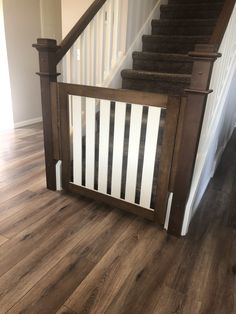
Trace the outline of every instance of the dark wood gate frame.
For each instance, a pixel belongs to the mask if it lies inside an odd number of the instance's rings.
[[[62,168],[62,185],[64,190],[77,193],[125,210],[136,214],[150,220],[164,224],[166,215],[167,204],[170,191],[169,189],[176,134],[179,117],[181,101],[181,97],[168,97],[167,95],[139,92],[131,90],[121,90],[96,87],[60,83],[57,85],[59,96],[59,111],[61,152]],[[88,189],[86,187],[78,186],[70,182],[71,178],[70,138],[69,119],[69,95],[94,98],[118,102],[130,103],[161,108],[166,110],[166,114],[160,162],[159,169],[155,207],[154,211],[142,207],[138,205],[129,203],[123,200]]]
[[[235,5],[235,0],[225,0],[222,10],[217,22],[212,36],[208,44],[201,45],[197,45],[195,51],[188,53],[193,60],[193,68],[191,85],[189,90],[187,90],[187,101],[181,108],[177,133],[174,157],[171,178],[170,189],[174,194],[169,223],[168,232],[177,236],[181,235],[185,209],[189,194],[195,161],[207,98],[207,96],[210,92],[209,85],[214,62],[220,55],[218,51]],[[57,97],[55,84],[51,89],[51,83],[57,81],[57,66],[97,13],[107,0],[95,0],[89,8],[65,38],[58,47],[56,40],[49,39],[38,39],[36,44],[32,45],[38,50],[39,57],[41,90],[44,136],[47,188],[52,190],[56,190],[56,173],[55,166],[57,161],[60,160],[60,148],[58,138],[58,131],[59,119],[57,107],[55,99]]]

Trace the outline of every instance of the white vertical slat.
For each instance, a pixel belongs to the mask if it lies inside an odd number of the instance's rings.
[[[70,61],[71,59],[70,65],[71,81],[71,83],[77,83],[77,47],[76,43],[75,43],[70,50]]]
[[[96,53],[97,49],[96,44],[97,39],[96,32],[97,34],[96,25],[96,19],[93,19],[90,24],[90,51],[87,52],[90,54],[90,85],[95,85],[96,71]]]
[[[113,22],[112,13],[113,13],[112,11],[113,1],[108,1],[106,8],[106,23],[105,32],[106,36],[105,55],[105,78],[109,75],[111,63],[111,54],[112,36],[112,31],[113,25],[112,20]]]
[[[72,114],[73,136],[73,172],[74,182],[77,186],[82,184],[82,114],[81,97],[73,96],[72,99]]]
[[[149,107],[147,124],[146,137],[145,145],[144,158],[142,176],[141,186],[140,205],[147,208],[150,208],[151,198],[152,192],[153,178],[155,166],[156,151],[157,147],[157,143],[159,131],[160,119],[161,109],[159,108]]]
[[[124,135],[125,127],[126,107],[126,103],[116,102],[115,107],[115,117],[114,136],[113,153],[112,174],[111,195],[114,197],[120,198],[121,190],[122,169],[123,161],[123,157]]]
[[[110,101],[102,100],[100,102],[100,122],[99,143],[99,160],[98,181],[98,191],[102,193],[107,193],[108,168],[108,163],[109,145],[110,123],[110,109],[111,105]]]
[[[139,155],[140,141],[140,140],[142,121],[142,117],[143,107],[140,105],[136,105],[132,104],[131,108],[130,127],[129,142],[128,153],[127,172],[126,183],[125,200],[134,204],[135,200],[136,189],[137,175]]]
[[[84,84],[86,85],[90,85],[91,71],[91,47],[90,28],[90,23],[85,30],[84,33],[84,45],[83,54],[84,72],[84,76],[85,74],[84,80]]]
[[[80,63],[81,67],[80,68],[81,84],[86,84],[86,53],[86,42],[85,33],[84,31],[81,35],[81,44],[80,59]]]
[[[63,82],[70,83],[71,83],[71,59],[70,52],[69,50],[63,59],[64,60],[63,63],[63,74],[65,81]]]
[[[96,64],[96,85],[98,86],[102,86],[103,79],[104,75],[104,48],[105,50],[104,44],[105,38],[104,33],[105,13],[105,9],[102,7],[100,11],[98,12],[97,21],[98,30],[97,31],[97,46],[96,59],[97,57]]]
[[[91,83],[91,24],[89,24],[86,29],[85,32],[86,49],[85,53],[86,55],[84,56],[85,60],[86,70],[86,80],[85,84],[88,85],[92,84]]]
[[[113,12],[114,16],[114,20],[113,37],[112,54],[112,66],[114,66],[117,61],[118,55],[118,44],[119,36],[118,38],[119,33],[119,29],[120,13],[120,0],[114,0]]]
[[[81,37],[79,37],[76,43],[76,82],[77,84],[81,84]]]
[[[96,104],[95,99],[90,98],[86,98],[86,186],[87,188],[94,189],[94,178],[95,158],[95,122]]]
[[[122,0],[121,3],[120,23],[119,30],[120,28],[119,35],[119,57],[120,57],[125,54],[126,50],[127,42],[128,24],[128,20],[129,4],[129,0]]]

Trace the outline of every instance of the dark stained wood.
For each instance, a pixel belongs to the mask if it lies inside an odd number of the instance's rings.
[[[174,191],[174,184],[178,166],[178,156],[180,148],[181,142],[181,138],[183,130],[184,115],[186,103],[187,100],[186,97],[181,97],[181,100],[180,109],[178,122],[177,129],[175,136],[175,140],[174,153],[172,162],[171,173],[169,188],[169,191],[172,192]]]
[[[44,139],[45,159],[46,171],[47,187],[52,190],[56,190],[56,179],[55,166],[56,162],[55,157],[56,154],[54,152],[58,150],[57,145],[59,144],[55,143],[54,132],[53,133],[56,116],[52,106],[52,97],[50,85],[51,82],[56,82],[58,75],[56,65],[56,52],[58,48],[56,40],[48,39],[38,39],[36,44],[32,46],[37,49],[39,54],[39,62],[40,72],[38,73],[40,77],[41,89],[42,115],[43,113]]]
[[[126,90],[115,90],[106,88],[92,87],[60,83],[59,84],[60,121],[61,127],[61,139],[62,173],[62,185],[65,190],[89,197],[101,202],[120,208],[139,215],[150,220],[154,220],[164,225],[169,193],[169,188],[176,133],[180,109],[181,96],[169,96],[150,93],[137,92]],[[158,174],[156,206],[154,211],[146,209],[138,205],[129,203],[125,201],[82,187],[77,186],[71,183],[71,162],[70,141],[69,118],[69,95],[73,95],[118,101],[147,105],[151,105],[166,108],[167,112],[164,129],[164,133],[162,145],[160,165],[158,163]]]
[[[225,0],[223,8],[219,17],[215,28],[210,40],[210,44],[216,45],[218,50],[222,41],[223,38],[229,22],[231,16],[235,5],[235,0]]]
[[[171,172],[173,157],[174,153],[175,139],[176,134],[179,115],[180,111],[181,97],[168,96],[167,111],[165,122],[163,141],[161,149],[161,153],[160,162],[158,165],[158,174],[157,189],[155,207],[155,220],[159,222],[162,225],[164,225],[166,215],[168,198],[169,194],[169,188]]]
[[[92,270],[101,259],[105,253],[109,250],[123,233],[126,228],[128,228],[133,219],[132,217],[125,216],[120,212],[114,212],[109,214],[102,224],[97,221],[97,226],[93,226],[85,237],[78,238],[78,244],[62,259],[52,268],[49,274],[43,277],[37,285],[32,289],[11,309],[9,313],[18,313],[22,312],[27,313],[52,313],[60,307],[80,284],[84,279]],[[54,297],[56,293],[57,298]]]
[[[58,86],[56,82],[51,82],[50,86],[51,88],[51,102],[52,122],[52,134],[54,147],[53,152],[55,161],[56,160],[60,160],[61,155],[60,140],[60,128],[59,109],[58,102],[59,104]]]
[[[72,46],[78,38],[86,28],[91,21],[107,0],[95,0],[80,19],[75,25],[65,38],[63,40],[60,45],[60,49],[57,51],[56,58],[56,63],[58,64]]]
[[[0,246],[8,240],[7,238],[1,235],[0,236]]]
[[[194,56],[193,70],[190,89],[186,90],[187,95],[187,101],[183,118],[183,122],[180,147],[177,159],[177,166],[174,183],[173,181],[172,183],[174,187],[173,192],[174,193],[169,224],[168,230],[172,235],[180,236],[184,217],[185,209],[191,187],[191,183],[198,146],[205,109],[211,76],[213,65],[216,59],[215,54],[211,59],[208,55],[205,59],[202,55],[200,57]],[[208,50],[210,53],[214,51],[214,46],[208,45],[204,49],[204,51]],[[196,51],[203,48],[202,46],[196,46]]]
[[[55,313],[58,314],[77,314],[77,313],[71,310],[64,306],[63,306]]]
[[[142,207],[113,197],[112,196],[103,194],[96,191],[90,190],[86,188],[69,183],[70,184],[66,184],[66,187],[68,191],[80,194],[81,195],[109,205],[110,206],[114,208],[119,208],[147,219],[153,221],[154,219],[154,211]]]
[[[98,263],[77,289],[74,292],[65,304],[69,308],[78,313],[105,313],[114,297],[122,288],[127,279],[128,272],[137,278],[138,273],[143,270],[138,267],[141,260],[145,262],[151,257],[155,250],[156,246],[160,247],[164,236],[159,238],[155,237],[156,232],[155,227],[150,225],[140,226],[139,222],[136,221],[128,227],[118,240],[102,259],[102,263]],[[141,253],[145,250],[145,256]]]
[[[132,313],[165,314],[169,313],[194,314],[210,313],[231,314],[236,313],[235,290],[236,258],[236,214],[235,210],[236,196],[236,131],[227,147],[215,176],[212,180],[191,225],[188,237],[180,239],[170,236],[155,224],[145,220],[115,209],[111,210],[82,197],[76,198],[68,194],[45,191],[47,195],[42,202],[42,206],[51,200],[55,204],[48,207],[48,214],[38,219],[32,219],[32,223],[0,246],[0,313],[24,313],[77,314],[84,313],[128,314]],[[34,155],[43,156],[42,133],[40,126],[32,126],[13,131],[0,137],[1,144],[0,149],[0,221],[11,216],[28,217],[30,213],[26,215],[28,204],[34,199],[37,207],[44,188],[44,171],[39,175],[35,169],[32,176],[27,176],[32,170]],[[29,164],[23,173],[19,172],[26,159]],[[12,194],[12,186],[17,177],[18,188]],[[40,157],[38,166],[43,167],[43,161]],[[59,195],[57,201],[53,201],[55,194]],[[31,216],[38,215],[36,209]],[[5,180],[9,171],[10,177]]]
[[[142,92],[131,90],[120,89],[116,89],[97,87],[87,86],[72,84],[58,83],[59,89],[64,91],[68,95],[72,95],[85,97],[89,97],[97,99],[103,99],[113,101],[118,101],[128,103],[139,104],[158,107],[167,108],[167,104],[168,96],[163,94],[152,93]]]

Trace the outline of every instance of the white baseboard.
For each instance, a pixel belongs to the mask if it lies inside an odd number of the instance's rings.
[[[42,122],[42,117],[38,117],[38,118],[31,119],[16,123],[14,123],[14,128],[17,129],[15,128],[20,128],[22,127],[31,125],[37,123]]]

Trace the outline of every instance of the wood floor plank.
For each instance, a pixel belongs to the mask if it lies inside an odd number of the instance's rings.
[[[0,308],[7,311],[13,306],[50,270],[78,244],[85,239],[92,232],[96,233],[100,229],[105,227],[113,217],[114,213],[104,208],[97,209],[97,205],[89,205],[90,210],[82,220],[80,215],[74,215],[72,221],[66,225],[51,237],[49,238],[47,242],[42,244],[9,271],[0,278]]]
[[[82,220],[86,214],[87,207],[89,203],[85,201],[81,201],[81,203],[76,205],[71,202],[71,200],[63,199],[62,198],[54,203],[54,210],[51,212],[49,211],[48,215],[43,218],[32,225],[15,237],[4,244],[0,248],[0,276],[1,276],[8,271],[15,265],[32,252],[36,248],[45,242],[65,226],[67,226],[73,218],[74,215],[80,215],[80,219]]]
[[[38,124],[0,135],[0,313],[29,314],[78,314],[82,313],[127,314],[236,314],[236,308],[236,132],[227,147],[215,176],[210,183],[206,193],[192,222],[188,238],[178,239],[169,236],[154,224],[127,214],[115,209],[110,209],[83,198],[77,198],[70,195],[45,190],[45,179],[43,154],[42,127]],[[8,241],[4,236],[11,236]]]
[[[1,235],[0,236],[0,246],[6,242],[9,240],[5,237]]]
[[[0,222],[5,219],[16,213],[20,210],[24,209],[24,208],[26,205],[28,200],[30,200],[36,194],[31,191],[27,190],[23,191],[25,192],[20,193],[4,202],[0,204]]]
[[[73,310],[66,308],[68,307],[63,306],[55,313],[58,314],[78,314],[76,312],[72,311]]]
[[[136,269],[136,277],[140,271],[140,266],[147,256],[152,253],[151,248],[157,232],[156,226],[150,223],[140,223],[140,221],[135,221],[130,227],[125,230],[123,234],[98,264],[85,279],[65,304],[67,306],[76,312],[81,313],[85,312],[94,313],[105,313],[110,304],[123,285],[129,277],[130,273],[134,273]],[[164,232],[162,237],[156,239],[155,244],[163,242]]]
[[[134,218],[132,215],[129,219],[120,212],[112,212],[110,215],[109,221],[101,228],[94,227],[89,234],[52,269],[8,312],[11,313],[32,313],[37,314],[45,312],[50,313],[61,307],[67,299],[88,274],[90,273],[97,263],[114,243],[116,239],[120,237],[124,231],[130,224]],[[54,297],[56,293],[57,298]]]
[[[0,222],[0,233],[6,237],[11,238],[19,233],[25,229],[38,220],[42,218],[47,215],[51,211],[55,211],[57,210],[54,205],[57,200],[60,199],[60,194],[44,189],[36,193],[31,197],[24,203],[18,206],[23,210],[19,210],[14,214],[1,221]]]

